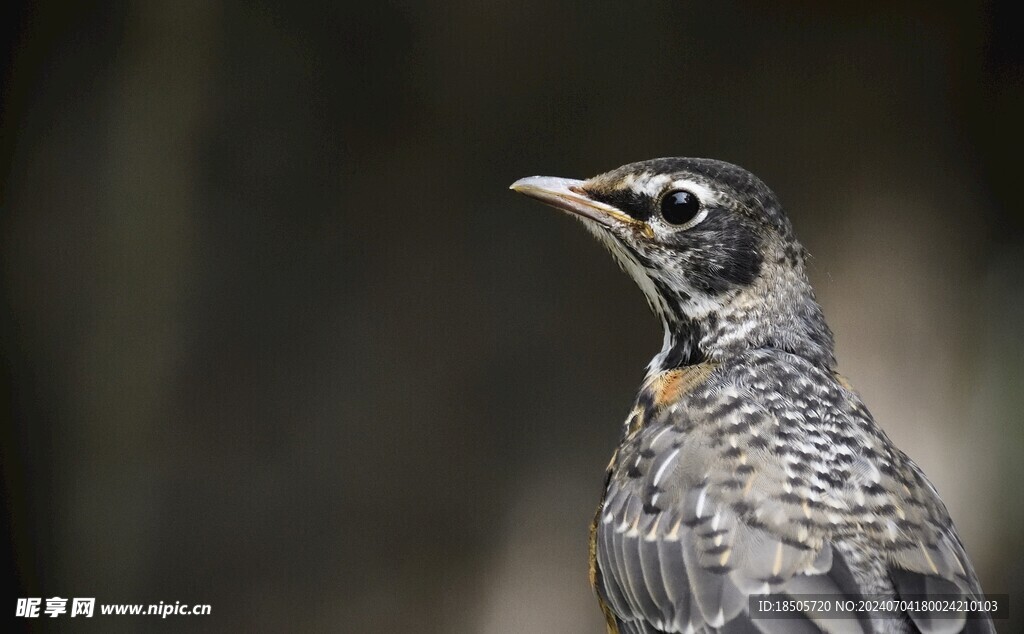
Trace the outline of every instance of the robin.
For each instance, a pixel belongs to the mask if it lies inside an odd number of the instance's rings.
[[[833,337],[805,273],[806,254],[773,192],[754,175],[732,164],[710,159],[664,158],[629,164],[585,181],[550,177],[521,178],[510,188],[575,216],[604,244],[641,289],[664,325],[663,347],[651,362],[608,469],[606,489],[591,530],[591,579],[611,633],[642,634],[680,632],[994,632],[991,618],[960,603],[921,602],[927,599],[984,599],[976,574],[941,499],[919,468],[889,440],[846,380],[836,370]]]

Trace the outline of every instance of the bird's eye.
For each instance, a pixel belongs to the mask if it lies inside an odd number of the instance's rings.
[[[694,220],[701,211],[701,204],[697,196],[687,190],[677,190],[668,193],[661,200],[661,214],[668,223],[675,225],[695,224]]]

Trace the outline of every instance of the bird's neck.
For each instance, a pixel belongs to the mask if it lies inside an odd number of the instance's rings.
[[[817,365],[832,370],[835,366],[833,337],[801,266],[794,268],[766,269],[752,286],[728,291],[715,297],[697,294],[681,294],[688,299],[666,303],[670,308],[661,314],[664,330],[663,348],[648,367],[648,374],[652,375],[672,369],[711,361],[720,362],[750,350],[775,349],[800,356]]]

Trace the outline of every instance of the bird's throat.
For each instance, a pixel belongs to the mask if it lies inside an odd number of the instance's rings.
[[[648,366],[648,377],[670,370],[699,364],[707,360],[707,356],[701,348],[700,344],[703,337],[702,330],[699,322],[683,318],[663,316],[664,333],[662,350],[652,360]]]

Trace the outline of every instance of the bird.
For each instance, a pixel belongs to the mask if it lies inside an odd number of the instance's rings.
[[[604,493],[590,530],[590,576],[609,634],[736,632],[921,632],[994,632],[991,616],[977,604],[921,604],[922,599],[983,600],[985,596],[945,505],[921,469],[888,438],[837,366],[833,336],[807,276],[807,254],[775,194],[757,176],[734,164],[706,158],[662,158],[631,163],[586,180],[537,176],[516,180],[511,189],[574,216],[609,250],[623,270],[636,282],[664,327],[663,347],[653,358],[622,427],[620,442],[606,470]]]

